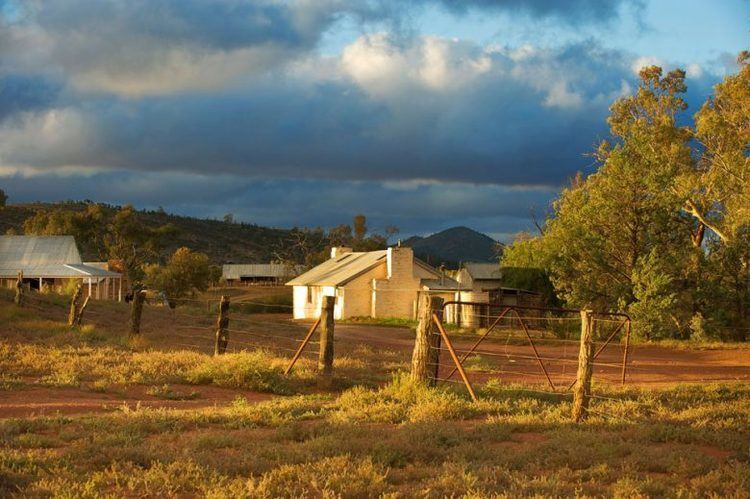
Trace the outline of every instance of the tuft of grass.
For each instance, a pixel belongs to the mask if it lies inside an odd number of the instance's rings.
[[[151,387],[145,392],[149,395],[157,398],[169,400],[192,400],[197,398],[200,396],[199,392],[194,391],[186,392],[173,389],[169,384],[163,384],[165,385]]]
[[[346,422],[357,421],[363,422],[392,423],[434,421],[458,419],[476,414],[477,410],[468,399],[446,389],[428,388],[415,383],[405,374],[395,375],[390,384],[376,390],[372,390],[361,387],[355,387],[343,393],[340,398],[335,420]]]
[[[279,358],[264,349],[233,354],[216,357],[205,357],[201,362],[194,365],[185,373],[185,380],[190,383],[197,384],[214,384],[218,386],[233,388],[244,388],[257,391],[288,395],[297,392],[300,383],[295,384],[295,380],[306,385],[312,384],[313,380],[311,371],[304,369],[302,363],[291,378],[283,374],[283,370],[288,360]]]
[[[355,459],[348,455],[342,455],[322,459],[314,462],[281,466],[248,483],[249,496],[268,498],[282,497],[286,498],[307,497],[378,497],[387,490],[386,470],[366,458]]]
[[[431,389],[412,384],[402,375],[380,389],[353,388],[340,395],[305,395],[278,398],[255,404],[239,398],[232,406],[190,410],[125,409],[116,413],[69,417],[0,420],[0,491],[3,495],[92,497],[97,496],[365,497],[618,496],[745,496],[750,489],[750,436],[746,423],[750,416],[750,387],[741,384],[680,387],[664,391],[598,388],[598,392],[618,400],[592,401],[596,412],[585,424],[570,423],[568,400],[498,383],[482,389],[483,402],[475,404],[446,388]],[[390,410],[399,417],[385,417]]]

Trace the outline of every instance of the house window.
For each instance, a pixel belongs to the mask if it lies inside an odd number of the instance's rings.
[[[308,286],[307,289],[307,302],[308,304],[312,304],[313,301],[313,297],[312,286]]]

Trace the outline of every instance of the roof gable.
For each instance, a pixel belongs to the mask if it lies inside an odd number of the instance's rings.
[[[502,280],[502,273],[499,264],[491,263],[465,263],[464,267],[471,277],[475,280]]]
[[[227,279],[239,279],[243,277],[289,277],[297,274],[303,271],[305,267],[302,265],[291,265],[270,263],[272,264],[224,264],[222,268],[223,277]]]
[[[386,262],[387,256],[387,250],[367,252],[352,252],[343,254],[328,260],[288,282],[287,285],[298,286],[337,286],[342,285],[376,266]]]
[[[82,261],[73,236],[0,236],[0,268],[14,268],[21,270],[51,265],[80,264]]]

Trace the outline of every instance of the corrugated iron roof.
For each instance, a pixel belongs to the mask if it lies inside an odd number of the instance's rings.
[[[474,280],[498,280],[502,279],[502,273],[499,264],[493,263],[465,263],[464,266]]]
[[[86,264],[66,264],[65,267],[66,267],[80,273],[80,274],[85,276],[100,277],[119,277],[121,274],[114,272],[98,267]]]
[[[0,277],[15,277],[18,271],[23,271],[26,277],[119,277],[120,274],[83,264],[73,236],[0,236]]]
[[[336,286],[344,284],[361,274],[386,261],[387,255],[387,249],[369,252],[356,252],[346,253],[335,258],[330,259],[288,282],[287,285],[300,286]]]
[[[225,264],[222,268],[222,276],[226,279],[239,279],[243,277],[277,277],[282,278],[296,275],[304,271],[305,267],[301,265],[269,264]]]
[[[456,291],[465,290],[460,283],[453,279],[448,277],[441,277],[443,278],[431,279],[421,279],[421,285],[429,290],[437,291],[439,290],[452,291]]]

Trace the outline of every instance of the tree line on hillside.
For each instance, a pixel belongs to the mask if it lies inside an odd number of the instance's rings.
[[[274,254],[277,261],[285,263],[301,263],[309,267],[320,264],[330,257],[330,247],[349,247],[356,251],[373,251],[387,248],[389,238],[397,234],[400,230],[394,226],[387,226],[383,234],[368,230],[366,215],[358,214],[353,217],[352,225],[342,224],[331,228],[327,231],[319,227],[313,229],[305,228],[295,228],[291,230],[288,243],[278,248]]]
[[[177,298],[205,290],[212,285],[219,284],[222,269],[204,253],[181,247],[172,252],[165,251],[169,243],[180,231],[171,223],[154,226],[144,222],[144,213],[129,205],[116,207],[95,203],[87,203],[84,209],[75,209],[64,205],[51,209],[41,209],[23,222],[23,232],[27,235],[73,235],[78,245],[100,260],[108,261],[114,270],[124,273],[133,289],[145,287],[164,292],[167,296]],[[368,232],[365,215],[355,215],[352,226],[343,224],[326,231],[322,229],[290,229],[287,239],[279,243],[273,252],[278,263],[314,265],[327,259],[331,246],[350,246],[359,252],[387,248],[388,235],[398,231],[390,227],[387,235]]]
[[[572,306],[629,313],[635,322],[635,331],[646,338],[676,338],[745,340],[750,320],[750,158],[750,52],[739,55],[739,73],[727,76],[694,116],[693,125],[686,125],[685,72],[678,69],[664,74],[660,66],[642,68],[637,92],[614,101],[608,121],[612,139],[601,142],[595,154],[599,169],[589,176],[577,175],[554,203],[552,213],[540,228],[540,235],[521,234],[506,250],[501,264],[506,267],[543,269],[560,300]]]

